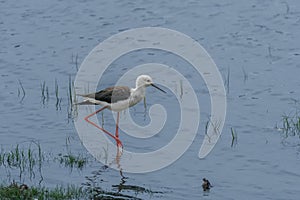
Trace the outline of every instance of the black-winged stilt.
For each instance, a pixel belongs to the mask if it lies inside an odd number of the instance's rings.
[[[103,107],[87,116],[84,119],[89,123],[101,130],[108,135],[116,140],[118,148],[123,146],[119,138],[118,127],[119,129],[119,112],[135,105],[139,102],[145,97],[146,87],[151,86],[156,88],[165,93],[166,92],[154,84],[151,77],[147,75],[139,75],[136,80],[136,88],[130,88],[126,86],[116,86],[107,88],[95,93],[79,95],[86,99],[82,102],[78,103],[78,105],[102,105]],[[116,130],[114,135],[109,132],[88,119],[91,118],[90,117],[104,110],[104,109],[108,109],[117,112]]]

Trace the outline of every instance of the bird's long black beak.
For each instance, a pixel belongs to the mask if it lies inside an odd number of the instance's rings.
[[[152,82],[151,85],[152,86],[165,93],[166,93],[166,92],[154,84]]]

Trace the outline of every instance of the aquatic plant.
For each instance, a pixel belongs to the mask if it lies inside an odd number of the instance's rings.
[[[227,75],[226,82],[227,94],[229,94],[230,88],[230,68],[228,67]]]
[[[0,195],[1,199],[5,200],[6,199],[33,199],[46,200],[50,199],[52,200],[73,199],[88,199],[88,197],[86,193],[82,187],[77,187],[73,185],[68,185],[67,187],[57,186],[54,188],[36,187],[32,187],[28,186],[25,184],[18,184],[14,182],[7,186],[3,185],[0,185]]]
[[[69,104],[72,105],[73,103],[73,95],[72,97],[73,91],[73,84],[71,76],[69,76],[68,91],[68,96]],[[72,107],[71,108],[72,110]]]
[[[234,128],[232,126],[231,128],[231,133],[232,137],[231,146],[232,148],[236,143],[237,145],[237,134]]]
[[[70,119],[76,117],[78,113],[77,101],[75,88],[74,85],[74,81],[73,81],[71,76],[69,76],[68,90],[67,95],[68,93],[68,119]]]
[[[21,180],[23,174],[27,172],[29,175],[30,179],[35,176],[35,172],[34,171],[36,168],[41,172],[42,163],[44,159],[40,145],[34,142],[30,144],[28,148],[20,148],[18,144],[13,150],[9,151],[5,151],[1,148],[0,157],[0,167],[3,167],[13,169],[18,169],[19,171],[19,179]],[[41,178],[42,176],[40,172],[40,174]],[[32,146],[35,145],[35,148]]]
[[[69,153],[69,154],[65,155],[59,154],[57,159],[60,163],[60,164],[64,164],[65,167],[68,167],[72,169],[75,168],[79,169],[83,169],[83,168],[88,162],[88,158],[81,155],[73,155]]]
[[[41,89],[41,94],[42,104],[44,105],[46,101],[49,101],[49,93],[48,86],[46,86],[46,82],[44,80],[40,87]]]
[[[18,97],[20,97],[21,96],[21,92],[22,90],[22,95],[20,102],[22,102],[24,100],[26,93],[22,83],[19,79],[18,81],[19,85],[21,89],[21,90],[18,88]]]
[[[179,83],[180,87],[180,99],[182,99],[184,93],[183,90],[183,82],[181,79]]]
[[[74,64],[77,72],[78,70],[78,66],[79,66],[78,62],[78,58],[79,58],[77,53],[74,57],[73,53],[71,59],[71,64]]]
[[[56,102],[55,107],[56,105],[56,110],[61,110],[61,104],[62,98],[59,97],[59,88],[58,83],[56,78],[55,81],[55,90]]]
[[[245,84],[248,79],[248,75],[244,68],[242,67],[243,74],[244,80],[244,82]]]
[[[299,136],[300,138],[300,116],[299,111],[297,111],[293,114],[287,115],[283,115],[282,118],[282,130],[285,135],[285,137],[292,136]]]

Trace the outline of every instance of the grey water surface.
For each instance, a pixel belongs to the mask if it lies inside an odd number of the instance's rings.
[[[12,149],[18,144],[26,149],[33,141],[39,143],[46,159],[41,172],[32,177],[25,173],[20,177],[18,171],[0,166],[0,182],[10,182],[14,180],[32,185],[51,186],[73,184],[78,186],[99,187],[108,191],[118,192],[117,186],[128,185],[120,193],[144,199],[298,199],[300,195],[299,185],[300,181],[300,137],[284,138],[277,128],[282,125],[281,116],[299,108],[300,82],[300,1],[294,0],[205,1],[103,1],[89,0],[63,1],[59,0],[47,1],[27,0],[29,1],[1,0],[0,5],[0,144],[3,151]],[[183,156],[170,166],[155,172],[139,174],[124,173],[122,177],[119,171],[104,167],[102,163],[94,160],[81,143],[72,120],[83,120],[70,115],[69,88],[69,79],[74,80],[78,68],[83,60],[94,47],[102,41],[115,34],[128,29],[147,26],[164,27],[179,31],[195,39],[207,50],[222,74],[227,92],[228,105],[226,122],[220,139],[211,153],[205,159],[199,160],[198,154],[205,132],[205,128],[210,112],[210,100],[208,91],[201,77],[189,63],[175,55],[157,50],[145,50],[130,53],[121,57],[112,63],[99,82],[99,89],[113,85],[128,70],[137,65],[153,62],[167,64],[182,73],[191,83],[196,91],[201,109],[201,118],[197,136],[190,147]],[[179,102],[170,91],[165,95],[154,89],[148,87],[146,101],[147,105],[146,114],[143,102],[130,109],[133,118],[139,125],[147,125],[150,121],[147,109],[152,105],[158,103],[164,106],[168,114],[167,121],[161,133],[152,138],[143,140],[127,136],[121,131],[121,138],[126,149],[137,152],[152,151],[164,146],[176,133],[180,120]],[[83,169],[69,169],[53,158],[69,153],[86,157],[90,160]],[[105,128],[113,130],[115,126],[109,111],[104,111]],[[201,186],[203,177],[208,178],[214,187],[208,192],[203,192]],[[43,99],[42,86],[44,82],[49,92],[49,98]],[[237,139],[232,146],[231,127],[236,131]],[[133,87],[135,78],[127,85]]]

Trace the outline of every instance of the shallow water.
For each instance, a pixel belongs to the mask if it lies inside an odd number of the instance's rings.
[[[133,2],[115,1],[104,2],[92,1],[29,1],[23,2],[1,0],[0,5],[0,85],[1,89],[0,120],[0,143],[3,149],[12,149],[17,144],[27,147],[31,140],[39,142],[48,161],[43,167],[41,185],[52,187],[58,184],[65,185],[69,183],[80,185],[89,181],[88,177],[94,177],[92,186],[99,186],[108,190],[117,191],[112,185],[117,185],[123,180],[118,171],[111,169],[101,170],[103,165],[93,160],[81,143],[72,121],[68,116],[68,87],[69,75],[74,79],[77,69],[84,58],[97,44],[113,34],[135,27],[154,26],[164,27],[183,32],[201,43],[215,61],[226,82],[229,70],[230,80],[227,89],[228,108],[225,125],[221,138],[209,156],[202,160],[198,160],[198,152],[203,139],[205,127],[209,114],[210,101],[207,89],[201,78],[187,62],[171,54],[148,50],[131,53],[116,60],[105,73],[99,84],[103,88],[114,84],[123,73],[137,65],[150,62],[164,63],[181,72],[193,84],[199,84],[196,90],[201,110],[201,120],[197,136],[190,148],[181,158],[171,165],[159,171],[142,174],[124,173],[126,185],[137,186],[159,192],[151,194],[127,190],[122,193],[145,199],[232,199],[297,199],[300,194],[298,186],[300,180],[299,137],[292,138],[293,143],[286,142],[279,131],[275,130],[276,124],[281,125],[281,116],[294,110],[299,97],[300,48],[298,42],[300,19],[300,3],[296,1],[249,1],[245,2],[229,1],[222,3],[218,1],[187,1],[183,3],[179,1],[164,1],[153,3],[142,1]],[[164,96],[157,91],[149,88],[147,92],[147,107],[158,102],[167,108],[168,120],[161,134],[146,141],[137,140],[124,134],[120,135],[127,149],[141,151],[151,151],[165,145],[172,137],[178,126],[179,115],[176,109],[178,103],[173,95],[169,94]],[[90,161],[83,170],[70,170],[51,160],[60,153],[65,154],[69,151],[89,157]],[[130,111],[136,123],[143,125],[148,124],[150,120],[145,111],[144,104],[140,103]],[[208,178],[214,186],[209,193],[203,193],[201,184],[203,176]],[[41,85],[44,81],[49,89],[49,100],[43,103],[41,96]],[[62,99],[60,106],[56,107],[55,88],[55,79],[59,85],[58,96]],[[237,131],[237,143],[231,147],[231,126]],[[109,112],[105,112],[105,126],[114,127]],[[7,180],[7,170],[1,167],[1,180]],[[9,180],[19,180],[17,173],[12,172]],[[18,80],[22,83],[25,93],[24,99]],[[37,185],[41,178],[36,177],[33,181]],[[29,182],[29,177],[25,175],[24,181]],[[134,86],[134,80],[127,85]]]

